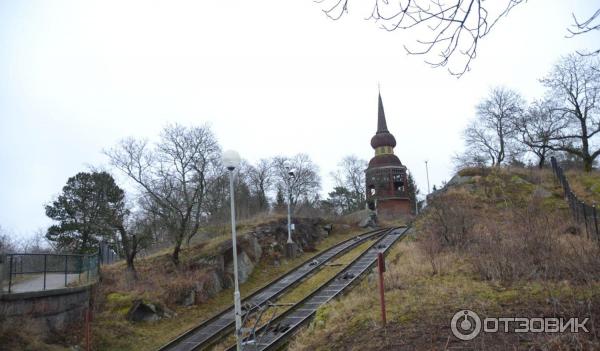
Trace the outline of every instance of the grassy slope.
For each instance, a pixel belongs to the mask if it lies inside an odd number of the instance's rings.
[[[436,256],[438,270],[436,275],[418,235],[427,230],[427,222],[421,220],[417,224],[416,234],[394,247],[387,258],[386,295],[388,318],[388,328],[382,328],[377,282],[373,277],[364,281],[351,294],[320,309],[315,320],[292,341],[289,349],[293,351],[308,350],[378,350],[483,349],[596,349],[600,347],[597,337],[587,335],[582,338],[569,334],[552,335],[501,333],[481,335],[472,341],[464,342],[453,337],[450,330],[450,319],[459,310],[468,308],[477,312],[482,318],[488,316],[540,316],[591,317],[597,325],[600,314],[600,284],[598,280],[581,282],[566,276],[561,279],[523,278],[507,281],[499,279],[483,279],[465,253],[457,250],[444,250]],[[548,171],[514,169],[496,174],[477,176],[461,188],[467,189],[470,203],[488,199],[492,211],[496,208],[517,207],[528,201],[539,186],[553,194],[542,200],[542,208],[558,210],[554,213],[566,223],[570,220],[559,188]],[[580,237],[569,236],[565,238],[570,244],[586,240]],[[483,217],[490,214],[479,211],[475,215]]]
[[[94,344],[98,350],[150,350],[155,349],[204,320],[217,313],[230,305],[232,301],[232,289],[224,289],[211,298],[197,305],[189,307],[175,307],[177,318],[167,319],[154,323],[131,323],[126,321],[124,317],[133,299],[141,297],[154,302],[162,296],[158,291],[146,288],[147,280],[162,282],[159,286],[173,285],[178,280],[188,278],[184,276],[175,276],[176,272],[167,269],[163,270],[158,267],[169,267],[168,257],[163,254],[159,254],[138,262],[138,269],[140,276],[140,282],[134,286],[128,286],[122,283],[109,284],[105,285],[101,294],[103,309],[97,316],[93,326],[94,330]],[[354,229],[346,232],[332,235],[318,243],[316,252],[309,252],[292,260],[282,260],[280,265],[276,267],[260,262],[255,268],[248,281],[240,285],[242,297],[246,296],[284,274],[292,268],[323,250],[339,242],[364,231]],[[183,251],[184,262],[190,258],[202,255],[205,250],[212,250],[216,243],[206,243]],[[122,276],[122,267],[115,267],[116,272],[110,276]]]
[[[589,173],[585,173],[572,170],[568,170],[566,174],[572,189],[580,199],[590,204],[600,202],[600,171],[593,171]]]

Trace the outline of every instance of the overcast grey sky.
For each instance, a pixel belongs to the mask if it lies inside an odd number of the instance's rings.
[[[100,152],[127,136],[155,138],[165,124],[178,122],[186,125],[209,123],[224,149],[234,149],[251,162],[264,157],[307,153],[320,167],[326,193],[332,185],[329,174],[344,155],[355,154],[368,160],[374,152],[368,143],[376,128],[378,81],[381,88],[389,128],[399,142],[395,152],[416,177],[420,189],[426,189],[424,160],[429,160],[431,183],[438,184],[452,176],[451,156],[462,149],[461,131],[474,113],[474,105],[484,97],[491,86],[502,85],[518,90],[529,100],[541,96],[543,90],[538,81],[559,57],[575,50],[599,46],[596,34],[566,40],[565,35],[573,11],[581,17],[592,15],[598,5],[596,1],[532,0],[514,9],[480,45],[471,72],[457,80],[443,69],[431,69],[420,56],[407,56],[402,45],[414,39],[409,32],[382,32],[373,22],[363,20],[369,13],[366,1],[352,0],[349,15],[336,22],[326,19],[319,5],[310,0],[290,1],[26,1],[0,0],[0,226],[23,236],[49,224],[42,206],[58,194],[68,178],[92,165],[107,166],[107,158]]]

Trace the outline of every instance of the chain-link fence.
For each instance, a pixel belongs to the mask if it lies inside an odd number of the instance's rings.
[[[587,204],[576,196],[571,189],[563,170],[558,164],[555,158],[551,157],[552,170],[563,188],[565,199],[566,199],[576,222],[585,226],[586,235],[589,239],[591,237],[599,242],[600,242],[600,237],[598,221],[598,212],[595,203],[591,205]]]
[[[88,255],[70,254],[22,254],[12,253],[0,255],[0,293],[10,293],[40,291],[83,285],[99,280],[99,254]]]
[[[119,256],[111,246],[107,243],[103,241],[99,243],[99,251],[98,255],[100,260],[100,265],[105,265],[112,264],[121,260]]]

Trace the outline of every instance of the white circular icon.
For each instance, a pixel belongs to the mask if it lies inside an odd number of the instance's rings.
[[[461,310],[456,313],[453,317],[451,321],[451,328],[452,332],[458,339],[465,340],[471,340],[479,334],[481,330],[481,320],[478,315],[474,312],[470,310]]]

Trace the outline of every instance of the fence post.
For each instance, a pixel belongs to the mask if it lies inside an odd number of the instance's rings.
[[[596,240],[598,240],[599,236],[598,229],[597,214],[596,209],[596,205],[594,202],[593,207],[593,215],[595,228],[595,232]]]
[[[47,289],[46,288],[46,282],[47,264],[47,256],[48,255],[44,254],[44,265],[43,282],[43,290]]]
[[[386,309],[384,293],[384,279],[383,274],[385,271],[385,263],[383,253],[379,252],[377,258],[379,278],[380,297],[380,301],[382,318],[382,322],[384,327],[386,326]]]
[[[64,283],[65,287],[67,287],[67,283],[68,281],[67,277],[68,265],[68,255],[65,255],[65,272]]]
[[[2,254],[0,254],[0,293],[4,291],[4,282],[5,274],[6,260],[6,256]]]
[[[587,219],[587,215],[586,206],[584,202],[582,201],[580,201],[582,212],[583,210],[583,215],[586,232],[586,236],[589,240],[589,235]]]
[[[9,285],[8,290],[9,294],[11,292],[12,284],[12,279],[13,261],[13,255],[10,255],[9,266]]]

